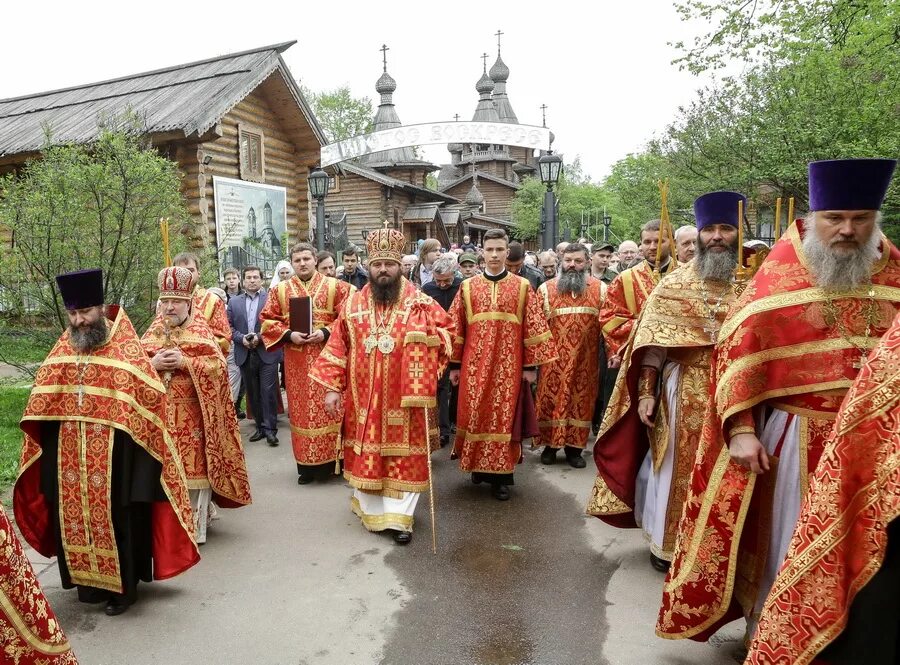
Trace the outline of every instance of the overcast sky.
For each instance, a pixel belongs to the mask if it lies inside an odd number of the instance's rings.
[[[541,124],[541,104],[547,104],[547,123],[556,136],[555,148],[569,160],[578,154],[591,178],[600,180],[615,161],[638,149],[673,118],[678,106],[689,102],[701,82],[670,64],[676,53],[666,42],[689,38],[696,27],[683,25],[669,0],[615,0],[531,2],[382,2],[334,1],[202,2],[159,0],[150,3],[108,2],[49,3],[11,0],[3,7],[3,48],[6,55],[0,76],[0,99],[107,79],[290,40],[299,42],[283,55],[293,74],[314,91],[349,85],[355,96],[368,96],[377,104],[374,85],[381,72],[381,44],[388,44],[388,70],[398,83],[394,104],[404,124],[452,120],[456,113],[470,121],[478,100],[474,86],[482,72],[481,53],[489,53],[488,68],[497,56],[496,30],[502,30],[502,56],[511,72],[506,90],[521,124]],[[450,160],[444,147],[425,147],[425,156],[438,163]]]

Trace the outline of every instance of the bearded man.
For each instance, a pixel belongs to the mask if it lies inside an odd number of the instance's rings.
[[[205,543],[208,523],[211,519],[209,502],[214,498],[219,507],[234,508],[251,504],[250,490],[240,433],[228,385],[223,379],[227,374],[226,361],[203,315],[193,307],[193,280],[190,271],[182,267],[172,267],[161,270],[158,277],[159,313],[141,339],[141,343],[163,381],[167,394],[166,421],[170,435],[174,439],[190,490],[195,539],[198,544]]]
[[[809,216],[791,226],[747,285],[720,332],[713,360],[711,399],[692,475],[671,569],[666,584],[656,632],[664,637],[706,639],[725,623],[744,615],[750,636],[754,635],[760,611],[784,559],[800,508],[843,399],[868,354],[888,328],[900,304],[900,253],[879,230],[880,209],[896,164],[894,160],[862,159],[815,162],[809,165]]]
[[[310,484],[318,476],[327,478],[342,455],[340,444],[341,417],[326,413],[324,407],[325,389],[310,378],[313,365],[325,346],[340,312],[356,288],[347,282],[326,276],[316,271],[316,250],[310,243],[298,243],[291,248],[290,256],[295,275],[271,292],[260,314],[262,342],[269,352],[284,348],[285,373],[293,452],[300,485]],[[308,333],[291,329],[290,307],[293,298],[309,298],[309,305],[312,311],[312,328]]]
[[[587,512],[616,527],[642,527],[649,541],[651,566],[663,572],[669,568],[679,521],[700,436],[699,428],[708,400],[710,365],[716,336],[735,297],[733,281],[737,258],[738,224],[738,202],[747,200],[736,192],[713,192],[699,197],[694,204],[699,243],[697,259],[662,279],[647,301],[625,357],[593,450],[598,473]]]
[[[450,350],[449,318],[441,307],[400,274],[405,237],[398,230],[384,228],[368,234],[369,283],[346,299],[326,345],[314,362],[310,378],[325,388],[324,405],[331,417],[338,418],[343,408],[344,477],[353,488],[350,507],[369,531],[391,530],[397,544],[405,545],[411,541],[414,511],[419,497],[429,486],[430,463],[427,457],[438,444],[436,435],[433,442],[426,411],[435,409],[438,378],[446,367]]]
[[[567,246],[563,253],[562,274],[538,287],[538,296],[557,348],[558,358],[545,365],[540,374],[537,395],[537,413],[540,432],[539,444],[546,446],[541,455],[542,464],[555,464],[558,449],[563,449],[569,465],[575,468],[584,468],[586,464],[581,454],[586,445],[591,430],[593,413],[599,386],[599,357],[597,352],[600,342],[599,312],[606,294],[606,284],[591,275],[587,248],[581,244],[575,243]]]
[[[59,275],[56,280],[70,324],[39,369],[20,426],[25,433],[19,474],[14,489],[14,514],[23,537],[40,555],[57,558],[63,588],[77,587],[80,602],[106,603],[106,615],[120,615],[136,600],[138,582],[174,577],[200,561],[191,526],[191,510],[184,472],[166,428],[165,387],[142,349],[139,338],[122,308],[104,305],[103,274],[98,268]]]

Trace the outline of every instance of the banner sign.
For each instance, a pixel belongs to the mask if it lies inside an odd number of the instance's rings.
[[[550,130],[545,127],[504,123],[462,122],[440,122],[403,126],[354,137],[321,147],[320,167],[324,167],[343,161],[391,149],[421,145],[457,143],[476,144],[511,145],[535,149],[548,149],[550,145]]]

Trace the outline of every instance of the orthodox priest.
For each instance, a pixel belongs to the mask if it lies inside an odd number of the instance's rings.
[[[605,415],[594,450],[598,473],[587,512],[616,527],[641,527],[649,539],[651,564],[660,572],[668,569],[708,399],[711,356],[718,332],[735,297],[733,280],[737,261],[738,227],[738,202],[747,200],[736,192],[713,192],[699,197],[694,204],[698,236],[698,258],[662,278],[644,306],[631,346],[627,348],[609,407]]]
[[[14,514],[24,539],[44,557],[56,556],[63,588],[78,587],[79,601],[105,604],[107,615],[120,615],[135,600],[138,581],[172,578],[200,561],[191,526],[191,511],[185,476],[175,447],[166,430],[165,388],[142,348],[138,336],[122,308],[103,305],[103,272],[93,269],[58,275],[57,282],[70,324],[39,369],[21,423],[24,435],[20,472],[14,488]]]
[[[537,414],[540,433],[539,443],[545,446],[541,454],[542,464],[555,464],[558,449],[564,449],[567,461],[573,468],[584,468],[586,464],[582,456],[592,425],[592,417],[598,392],[600,371],[598,350],[600,342],[599,312],[606,294],[606,284],[591,275],[587,246],[573,242],[563,250],[561,275],[544,283],[538,288],[538,296],[557,348],[558,358],[542,368],[537,391]]]
[[[292,246],[290,256],[294,275],[269,292],[266,304],[260,315],[262,341],[268,351],[284,348],[286,385],[292,436],[292,446],[298,474],[298,484],[309,484],[318,475],[330,473],[337,460],[343,457],[340,442],[341,414],[330,414],[325,411],[325,387],[310,378],[311,369],[325,346],[340,311],[355,288],[347,282],[323,275],[316,270],[316,250],[310,243],[300,243]],[[292,298],[309,298],[312,315],[312,328],[309,333],[291,329],[290,309]]]
[[[894,665],[900,661],[900,402],[900,314],[852,385],[838,414],[835,427],[810,482],[786,560],[764,606],[747,661],[749,665],[826,663],[830,665]]]
[[[894,160],[862,159],[815,162],[809,165],[809,215],[791,226],[747,285],[721,330],[712,363],[711,406],[707,413],[656,629],[662,637],[706,639],[723,624],[744,615],[750,637],[755,633],[759,613],[785,557],[808,485],[833,427],[838,408],[867,356],[888,329],[900,304],[900,253],[879,230],[880,209],[896,164]]]
[[[344,476],[353,488],[351,508],[369,531],[392,530],[395,542],[404,545],[412,541],[413,515],[420,493],[429,488],[430,450],[439,447],[437,440],[431,441],[426,412],[436,407],[437,380],[446,367],[450,351],[449,319],[442,308],[400,274],[405,239],[401,232],[384,227],[368,235],[369,276],[367,285],[347,298],[328,340],[312,367],[311,378],[325,387],[325,408],[332,417],[338,417],[343,402]]]
[[[194,308],[192,275],[185,267],[171,267],[161,270],[158,277],[159,313],[140,341],[162,379],[167,391],[166,423],[180,456],[190,492],[195,538],[198,544],[205,543],[207,526],[210,519],[210,502],[214,497],[218,507],[233,508],[247,505],[252,501],[240,433],[227,379],[228,373],[226,361],[202,313]]]
[[[528,280],[509,273],[505,266],[508,250],[508,238],[502,229],[490,229],[483,236],[485,272],[463,282],[450,310],[455,335],[450,376],[451,383],[459,386],[456,439],[451,458],[460,460],[460,470],[472,473],[473,483],[488,482],[497,501],[509,500],[515,466],[522,460],[521,441],[512,436],[524,378],[526,389],[537,380],[537,367],[556,359],[556,349],[539,301]]]
[[[56,617],[45,596],[38,580],[14,529],[3,508],[0,505],[0,662],[21,665],[77,665],[77,661]]]
[[[199,257],[195,254],[190,252],[183,252],[175,256],[173,260],[173,266],[185,268],[191,272],[193,287],[193,308],[201,313],[206,320],[219,346],[226,357],[229,353],[232,342],[232,335],[223,301],[210,292],[199,284],[201,266]]]
[[[600,322],[605,342],[609,368],[619,368],[625,344],[629,339],[645,302],[662,275],[677,267],[670,257],[670,243],[666,233],[661,233],[661,220],[653,220],[644,224],[641,230],[641,243],[640,250],[645,259],[637,265],[622,271],[610,284],[605,302],[600,314]]]

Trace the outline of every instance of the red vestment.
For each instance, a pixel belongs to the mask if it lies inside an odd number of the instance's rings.
[[[225,356],[228,355],[232,342],[231,330],[224,302],[218,296],[202,287],[197,286],[194,291],[193,298],[193,309],[202,313],[208,324],[217,343]]]
[[[786,560],[764,606],[758,629],[747,659],[748,665],[806,665],[844,630],[853,598],[875,575],[885,558],[888,525],[900,515],[900,341],[900,318],[899,314],[848,392],[837,417],[834,430],[810,482],[809,491],[801,511]]]
[[[227,379],[228,374],[226,361],[203,314],[194,310],[183,325],[166,329],[163,316],[157,316],[143,336],[141,342],[150,359],[166,348],[177,347],[183,353],[184,366],[172,372],[167,388],[167,421],[169,432],[177,447],[190,489],[210,488],[218,505],[227,509],[251,504],[250,488],[240,433]]]
[[[450,349],[449,318],[438,304],[402,277],[399,302],[383,313],[377,308],[368,285],[348,298],[332,328],[332,334],[313,366],[311,378],[327,390],[343,393],[344,415],[343,426],[344,476],[354,488],[387,496],[398,496],[403,492],[423,492],[428,486],[429,437],[425,427],[425,409],[436,406],[437,381],[447,364]]]
[[[0,662],[21,665],[77,665],[77,661],[56,617],[43,592],[33,569],[11,524],[2,507],[0,507]]]
[[[893,320],[900,298],[900,252],[883,236],[880,257],[873,267],[872,285],[830,295],[814,285],[801,248],[802,225],[800,221],[790,227],[744,290],[723,326],[712,361],[711,407],[707,412],[678,535],[673,563],[666,581],[656,632],[662,637],[706,639],[722,625],[743,615],[749,617],[762,583],[767,558],[778,455],[770,456],[772,469],[759,477],[730,459],[727,442],[745,426],[753,430],[753,408],[760,412],[765,405],[785,412],[799,423],[799,442],[784,442],[799,447],[801,497],[820,457],[842,398],[857,375],[861,348],[872,349]],[[838,317],[829,322],[829,311],[835,311]]]
[[[313,328],[327,330],[330,334],[338,315],[354,288],[349,284],[316,272],[308,282],[303,282],[296,276],[278,284],[274,290],[269,292],[266,305],[260,314],[262,342],[269,351],[284,347],[285,372],[294,457],[297,464],[313,466],[335,461],[342,456],[340,448],[340,430],[341,416],[334,417],[327,414],[324,408],[325,387],[311,380],[310,373],[326,342],[297,345],[289,342],[290,324],[290,298],[308,296],[312,299]]]
[[[199,553],[192,537],[192,516],[185,476],[178,453],[166,429],[165,388],[142,348],[139,338],[123,310],[110,305],[109,337],[104,346],[82,355],[71,344],[66,330],[39,369],[20,425],[24,433],[20,470],[14,489],[14,514],[24,539],[44,557],[64,556],[73,583],[123,593],[123,588],[112,518],[112,474],[113,439],[118,433],[126,436],[161,465],[160,485],[168,500],[151,503],[153,578],[162,580],[179,574],[199,561]],[[42,440],[42,422],[60,422],[58,447],[59,517],[63,552],[57,552],[53,523],[41,484],[41,454],[54,442]]]
[[[510,475],[521,460],[521,444],[511,440],[514,417],[520,389],[522,368],[542,365],[556,359],[556,348],[537,296],[526,279],[508,273],[494,282],[481,274],[463,281],[450,309],[454,332],[452,360],[461,364],[456,437],[452,458],[459,458],[461,471]]]
[[[644,306],[631,344],[626,349],[609,406],[604,416],[594,449],[594,457],[598,471],[587,512],[614,526],[625,528],[635,527],[635,494],[638,471],[648,451],[652,451],[653,471],[658,473],[670,441],[674,444],[670,490],[667,505],[663,540],[655,547],[651,540],[651,549],[656,556],[668,560],[671,556],[678,524],[700,436],[700,429],[708,402],[710,362],[714,340],[713,335],[725,319],[727,308],[735,299],[733,290],[722,291],[722,283],[716,283],[714,295],[703,291],[694,263],[689,263],[661,279]],[[638,378],[645,355],[650,348],[666,349],[666,362],[680,365],[674,399],[668,400],[665,379],[655,394],[657,400],[654,425],[651,431],[638,418]],[[721,293],[720,306],[716,309],[716,299]]]
[[[599,314],[606,291],[606,285],[598,279],[588,277],[585,291],[579,295],[558,292],[556,279],[543,283],[538,290],[538,295],[556,346],[558,358],[542,367],[538,385],[536,409],[540,431],[539,444],[559,448],[565,446],[584,448],[591,430],[593,413],[599,387],[599,353],[600,333]]]
[[[600,312],[599,320],[606,345],[607,357],[621,353],[624,346],[628,341],[645,302],[661,277],[646,260],[637,265],[621,272],[608,287],[606,298]]]

